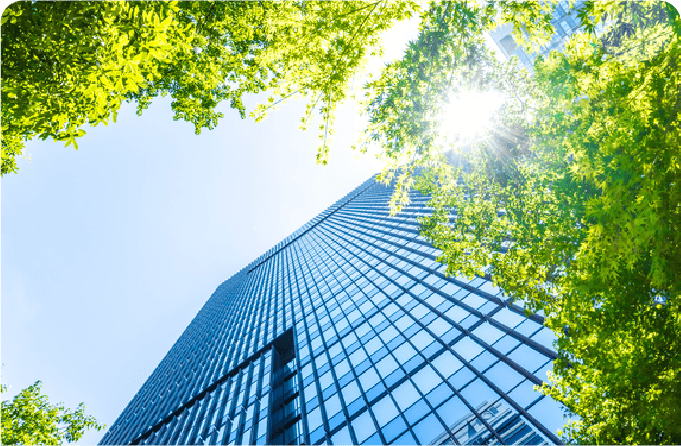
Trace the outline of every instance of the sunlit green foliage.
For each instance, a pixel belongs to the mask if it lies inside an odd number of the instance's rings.
[[[508,6],[440,2],[423,12],[422,31],[403,59],[387,67],[381,78],[370,85],[368,139],[379,144],[389,164],[381,176],[386,181],[396,178],[398,187],[392,202],[394,212],[408,200],[407,190],[413,186],[431,196],[432,216],[421,218],[422,232],[441,252],[449,274],[487,276],[530,311],[544,311],[546,322],[559,337],[556,346],[561,359],[555,363],[552,383],[542,390],[564,403],[579,418],[564,430],[565,440],[587,443],[681,443],[681,401],[679,341],[681,334],[681,281],[681,173],[679,159],[681,81],[679,77],[679,24],[677,11],[662,3],[587,2],[581,17],[588,32],[573,36],[564,51],[536,61],[533,77],[495,62],[485,51],[480,33],[505,15],[493,11]],[[501,91],[508,99],[491,132],[474,144],[462,145],[439,138],[438,127],[443,107],[453,93],[464,89]],[[516,3],[515,25],[527,23],[526,49],[541,43],[550,7]]]
[[[41,382],[38,381],[15,396],[13,401],[2,401],[2,430],[0,434],[0,443],[4,445],[23,444],[63,444],[64,440],[68,442],[73,442],[79,440],[86,429],[93,428],[100,431],[106,427],[95,420],[95,418],[84,413],[84,406],[82,402],[74,412],[59,404],[54,406],[50,404],[46,395],[42,395],[40,390]]]
[[[360,69],[367,55],[376,50],[378,35],[393,23],[408,16],[417,6],[407,2],[376,1],[372,2],[84,2],[15,2],[5,9],[2,18],[2,174],[16,171],[15,157],[21,154],[25,141],[34,137],[49,138],[77,147],[77,138],[85,134],[85,126],[114,121],[123,101],[136,102],[140,114],[155,96],[171,94],[175,120],[181,119],[193,124],[197,134],[204,128],[213,129],[222,115],[215,107],[225,100],[245,118],[246,112],[242,100],[244,94],[271,91],[270,101],[254,110],[253,117],[261,120],[270,108],[290,97],[307,97],[310,101],[302,123],[307,124],[316,109],[322,117],[322,140],[318,160],[325,164],[328,153],[328,135],[336,105],[346,97],[351,76]]]

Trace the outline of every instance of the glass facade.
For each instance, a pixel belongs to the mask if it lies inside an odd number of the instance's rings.
[[[419,236],[416,218],[427,213],[426,198],[414,191],[411,205],[391,218],[387,204],[393,190],[370,179],[218,287],[218,288],[100,442],[104,444],[530,444],[560,443],[554,432],[563,425],[562,406],[532,389],[542,383],[556,355],[552,349],[553,335],[538,315],[525,316],[522,307],[511,305],[491,283],[483,279],[447,278],[436,258],[440,253]]]
[[[581,27],[581,23],[578,13],[580,9],[584,7],[585,2],[582,0],[576,0],[572,6],[568,0],[562,0],[556,6],[551,22],[555,31],[550,41],[545,47],[541,49],[540,54],[544,56],[555,50],[562,52],[566,43],[572,35],[579,32]],[[532,69],[534,60],[538,54],[528,54],[521,48],[517,44],[512,35],[513,26],[507,23],[489,32],[489,34],[508,60],[515,55],[521,64],[528,69]]]

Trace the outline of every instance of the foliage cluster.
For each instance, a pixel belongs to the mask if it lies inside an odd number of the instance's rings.
[[[432,198],[433,215],[421,218],[422,232],[440,250],[448,273],[491,278],[512,300],[522,301],[528,311],[541,311],[556,334],[560,360],[556,361],[550,384],[542,388],[579,417],[564,429],[565,440],[587,443],[678,443],[681,439],[681,404],[679,340],[681,335],[681,285],[677,277],[681,267],[681,175],[678,149],[680,140],[679,15],[668,5],[656,3],[587,2],[580,15],[588,32],[572,36],[565,49],[536,59],[533,76],[497,63],[481,44],[480,34],[502,15],[474,4],[440,2],[424,12],[421,33],[402,60],[388,66],[379,80],[370,85],[368,139],[379,142],[389,163],[382,180],[397,182],[393,211],[408,203],[408,188],[415,187]],[[444,104],[461,89],[502,91],[509,99],[490,134],[471,145],[442,140],[438,126]],[[517,4],[516,17],[531,32],[533,24],[550,24],[551,11],[534,9]],[[531,52],[534,38],[535,32],[521,43]]]
[[[98,422],[91,416],[85,414],[82,402],[74,412],[61,405],[50,405],[47,396],[41,394],[41,381],[37,382],[23,390],[11,401],[2,401],[2,429],[0,433],[0,443],[4,445],[23,444],[62,444],[64,440],[71,442],[77,441],[82,437],[84,430],[92,428],[100,431],[106,427]]]
[[[379,34],[394,22],[408,17],[416,6],[409,2],[379,1],[368,2],[15,2],[5,9],[2,18],[2,174],[17,171],[15,157],[20,155],[26,141],[36,137],[64,142],[77,148],[77,138],[84,135],[86,124],[94,126],[114,120],[123,100],[136,103],[139,115],[157,96],[171,95],[175,119],[193,123],[197,135],[204,128],[213,129],[223,114],[215,108],[225,100],[245,118],[244,94],[270,91],[269,99],[251,114],[261,120],[271,108],[290,97],[306,97],[310,99],[302,124],[307,124],[316,109],[326,124],[321,129],[322,142],[317,159],[325,164],[328,154],[328,130],[331,126],[336,105],[346,97],[350,79],[360,69],[367,55],[376,50]]]

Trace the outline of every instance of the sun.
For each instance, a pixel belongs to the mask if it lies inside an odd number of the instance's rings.
[[[446,138],[451,142],[458,140],[462,142],[470,142],[480,136],[489,128],[491,119],[505,101],[500,93],[494,90],[487,91],[471,91],[461,92],[450,98],[450,102],[445,108],[441,124],[441,130]]]

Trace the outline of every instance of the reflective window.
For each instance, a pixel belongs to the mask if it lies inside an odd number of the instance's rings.
[[[413,427],[413,431],[420,443],[425,445],[430,444],[430,442],[443,433],[445,429],[434,414],[430,414],[416,425]]]
[[[415,401],[419,400],[420,396],[416,389],[410,381],[406,381],[391,392],[391,393],[396,402],[398,406],[401,410],[405,410],[415,402]]]
[[[374,413],[379,426],[383,427],[394,418],[398,415],[398,411],[389,395],[388,395],[383,398],[377,402],[373,404],[372,409],[373,413]]]
[[[412,379],[417,386],[423,394],[426,394],[441,383],[443,381],[441,379],[433,369],[433,368],[427,365],[411,377]]]
[[[352,426],[354,430],[356,438],[358,443],[362,443],[368,438],[376,432],[376,430],[373,422],[368,411],[365,411],[364,413],[354,420],[352,422]]]
[[[125,413],[125,430],[118,421],[102,443],[124,443],[134,441],[120,432],[135,432],[165,417],[183,403],[182,396],[197,395],[196,401],[139,443],[238,443],[381,444],[427,444],[434,441],[449,443],[445,426],[451,426],[457,442],[481,444],[491,441],[492,435],[453,391],[455,387],[468,404],[478,409],[504,442],[551,443],[556,439],[542,437],[534,425],[511,408],[507,400],[514,400],[548,428],[563,422],[557,403],[541,396],[516,368],[543,380],[551,366],[550,357],[526,343],[527,337],[551,350],[556,336],[538,322],[489,300],[487,293],[496,294],[501,291],[480,277],[469,282],[443,276],[444,266],[435,261],[440,252],[419,237],[417,217],[426,213],[427,198],[414,193],[411,204],[396,216],[388,216],[389,187],[365,185],[366,191],[317,218],[219,288],[168,355],[161,373],[152,377]],[[279,337],[291,327],[297,351],[287,351]],[[285,428],[277,423],[299,414],[302,419]],[[205,395],[201,394],[220,378],[225,383]],[[274,432],[266,432],[270,422],[282,428]],[[472,337],[463,335],[461,329],[472,329]],[[145,413],[143,407],[154,407],[153,412]],[[169,399],[167,389],[177,389]],[[498,395],[485,380],[499,389]]]

